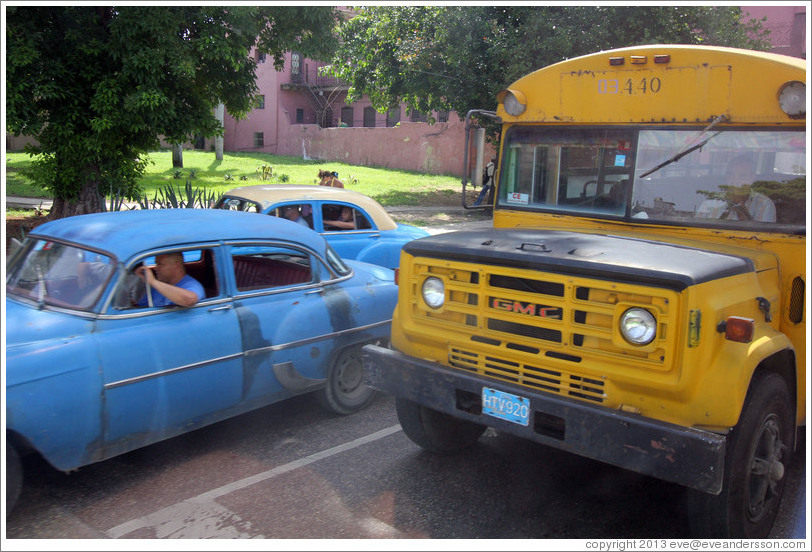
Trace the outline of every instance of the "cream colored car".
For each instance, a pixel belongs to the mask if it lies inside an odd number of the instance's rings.
[[[430,235],[424,230],[413,226],[396,223],[381,205],[370,197],[352,190],[320,186],[294,185],[255,185],[235,188],[227,192],[217,201],[214,208],[252,212],[290,219],[308,227],[323,235],[342,258],[359,260],[394,269],[399,265],[400,251],[403,245],[414,239]]]

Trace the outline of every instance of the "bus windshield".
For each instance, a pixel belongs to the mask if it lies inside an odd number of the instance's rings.
[[[724,226],[794,233],[805,227],[805,191],[806,159],[805,133],[801,130],[656,129],[544,127],[523,126],[510,129],[506,135],[497,204],[500,208],[554,212],[565,214],[619,218],[695,226]]]

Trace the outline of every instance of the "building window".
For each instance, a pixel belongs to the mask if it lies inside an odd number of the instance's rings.
[[[296,123],[300,123],[298,124],[304,123],[304,109],[300,108],[296,108]]]
[[[348,106],[341,109],[341,123],[349,127],[353,126],[354,109]]]
[[[257,64],[258,63],[265,63],[266,59],[266,54],[262,52],[257,52],[256,57]]]
[[[291,52],[291,74],[290,72],[292,82],[301,82],[301,55],[297,52]]]
[[[447,111],[438,111],[437,114],[437,121],[442,123],[443,122],[448,122],[449,118],[449,112]]]
[[[401,111],[399,106],[397,107],[391,108],[387,111],[386,118],[386,127],[393,127],[400,122]]]
[[[417,112],[416,110],[412,109],[408,112],[410,113],[410,121],[413,122],[427,122],[427,118],[425,114],[423,113]]]
[[[264,109],[265,107],[265,95],[258,95],[257,98],[258,100],[257,109]]]
[[[374,108],[370,106],[364,107],[363,118],[363,127],[376,127],[376,112]]]
[[[262,132],[255,132],[254,135],[254,146],[255,148],[259,148],[264,147],[264,133]]]

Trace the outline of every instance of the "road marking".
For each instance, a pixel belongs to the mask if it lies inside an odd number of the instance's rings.
[[[288,463],[200,494],[147,515],[128,521],[104,532],[109,538],[120,538],[140,529],[153,528],[156,538],[251,538],[250,534],[244,534],[235,527],[241,525],[250,530],[250,522],[245,522],[235,513],[215,503],[217,498],[258,483],[263,482],[316,462],[365,445],[393,434],[401,430],[401,425],[395,425],[354,440]],[[223,527],[224,522],[228,522],[229,527]],[[263,536],[256,536],[252,538],[264,538]]]

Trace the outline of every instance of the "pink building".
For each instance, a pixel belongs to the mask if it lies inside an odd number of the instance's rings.
[[[766,18],[763,24],[770,32],[769,38],[773,46],[772,52],[806,59],[807,49],[806,20],[806,5],[787,6],[775,5],[765,6],[743,6],[742,9],[745,19],[757,19]]]
[[[262,103],[260,108],[253,110],[246,119],[238,121],[226,113],[224,124],[224,151],[251,151],[346,162],[355,165],[370,165],[419,171],[434,174],[461,174],[464,124],[454,113],[434,112],[436,123],[429,125],[424,114],[408,112],[404,107],[379,114],[366,98],[352,104],[346,104],[347,85],[338,80],[318,75],[318,68],[324,64],[300,56],[293,52],[286,54],[285,67],[281,72],[275,71],[270,60],[258,55],[257,82]]]

